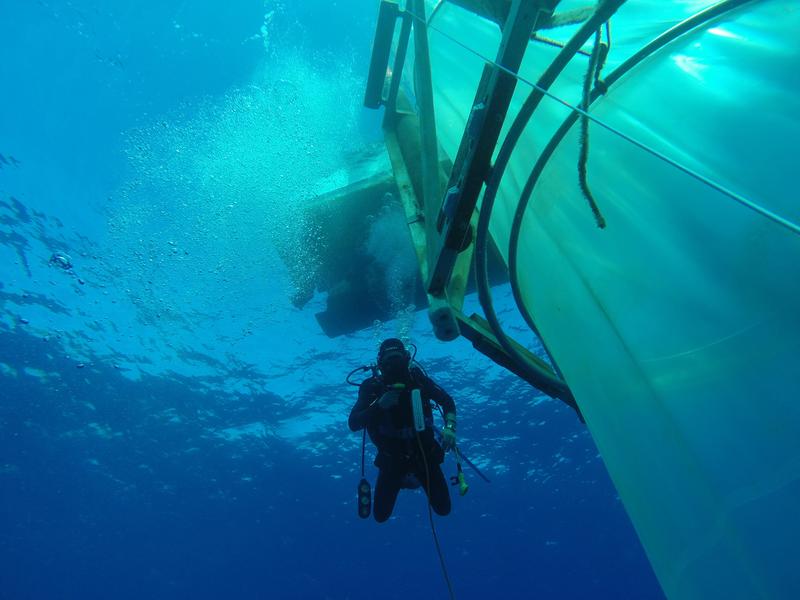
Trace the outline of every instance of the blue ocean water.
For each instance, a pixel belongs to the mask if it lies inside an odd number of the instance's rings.
[[[317,294],[302,310],[292,305],[287,255],[301,256],[311,240],[299,237],[295,226],[304,202],[381,138],[377,116],[360,108],[377,4],[360,0],[293,3],[238,0],[226,4],[178,1],[6,1],[0,25],[2,99],[0,108],[0,372],[0,598],[446,598],[447,592],[433,543],[423,494],[404,490],[388,524],[359,520],[354,491],[360,476],[360,439],[345,424],[356,390],[343,381],[350,369],[371,361],[381,337],[405,333],[418,345],[421,364],[457,399],[462,450],[492,479],[489,485],[467,470],[471,489],[436,526],[456,598],[661,598],[662,593],[590,436],[570,410],[542,396],[477,353],[463,340],[445,344],[434,340],[425,313],[402,312],[397,319],[331,340],[322,333],[313,314],[324,309],[325,294]],[[497,289],[499,312],[513,326],[514,313],[506,290]],[[368,479],[375,480],[368,446]]]

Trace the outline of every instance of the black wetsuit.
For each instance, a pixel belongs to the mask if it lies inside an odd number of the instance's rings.
[[[399,490],[406,485],[408,475],[414,475],[425,491],[435,512],[440,515],[448,515],[451,507],[448,486],[440,465],[444,459],[444,452],[434,436],[431,400],[440,405],[446,414],[456,412],[454,400],[418,368],[412,367],[404,390],[400,392],[398,403],[387,410],[380,408],[377,401],[389,388],[380,377],[371,377],[364,381],[359,389],[358,399],[351,411],[348,422],[351,431],[358,431],[366,427],[370,438],[378,450],[374,463],[379,469],[373,504],[373,513],[378,522],[385,522],[392,512]],[[426,425],[425,430],[416,435],[411,402],[411,391],[414,387],[420,389]],[[420,450],[420,445],[424,452],[424,460]]]

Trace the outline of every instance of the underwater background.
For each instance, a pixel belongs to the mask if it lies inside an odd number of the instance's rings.
[[[255,1],[4,1],[0,7],[0,495],[0,598],[444,598],[448,595],[433,543],[423,494],[402,491],[392,519],[383,526],[357,517],[355,493],[360,474],[360,439],[345,424],[357,390],[344,382],[349,370],[372,361],[382,337],[404,335],[419,347],[418,359],[459,404],[459,444],[492,481],[488,485],[467,469],[471,490],[463,499],[453,490],[453,513],[435,521],[456,598],[662,598],[662,593],[588,432],[571,410],[547,398],[474,351],[466,341],[436,342],[424,311],[417,314],[410,305],[416,266],[397,251],[408,242],[389,207],[371,223],[363,275],[392,291],[391,319],[331,340],[322,333],[314,315],[325,308],[325,294],[316,294],[301,310],[292,303],[292,278],[281,256],[302,253],[315,242],[301,229],[303,204],[348,175],[369,149],[381,145],[380,115],[361,108],[377,7],[373,0],[287,2]],[[501,287],[495,301],[503,318],[514,324],[513,301]],[[367,446],[367,477],[374,483],[371,446]],[[524,322],[508,329],[524,336]],[[456,470],[448,458],[446,476]]]

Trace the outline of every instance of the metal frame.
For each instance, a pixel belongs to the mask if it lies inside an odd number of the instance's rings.
[[[469,226],[483,185],[491,168],[491,159],[517,83],[516,77],[492,65],[486,65],[483,72],[456,158],[455,164],[437,220],[437,229],[442,235],[437,241],[436,255],[428,284],[428,291],[435,295],[443,293],[448,282],[458,255],[469,243]],[[513,0],[503,31],[502,39],[495,62],[511,72],[517,73],[540,15],[552,13],[544,1]]]
[[[550,396],[559,398],[580,413],[565,385],[547,385],[548,379],[531,377],[529,366],[556,376],[549,365],[515,342],[513,355],[506,351],[482,318],[477,315],[468,317],[460,312],[473,259],[477,201],[491,168],[491,161],[516,85],[516,78],[504,69],[517,73],[537,23],[550,18],[558,0],[513,0],[505,23],[496,62],[505,69],[490,64],[485,67],[448,184],[442,176],[436,132],[427,27],[423,0],[407,0],[408,11],[396,10],[395,0],[383,0],[376,35],[376,49],[370,67],[369,92],[364,101],[385,106],[384,134],[397,185],[428,296],[430,319],[438,339],[449,340],[463,334],[483,354]],[[413,25],[415,46],[415,93],[419,111],[413,112],[399,90]],[[386,51],[386,39],[393,39],[397,17],[403,21],[392,71],[387,73],[390,50]],[[515,356],[523,356],[525,364],[521,366]]]

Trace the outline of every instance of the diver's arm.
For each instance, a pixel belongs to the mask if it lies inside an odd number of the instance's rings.
[[[441,444],[444,451],[446,452],[456,447],[456,408],[455,403],[451,396],[431,379],[425,375],[427,395],[442,408],[444,414],[445,424],[441,432],[442,436]]]
[[[360,385],[358,399],[353,407],[349,416],[348,423],[350,430],[354,432],[363,429],[378,409],[378,404],[375,402],[376,396],[373,386],[368,383]]]

